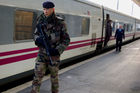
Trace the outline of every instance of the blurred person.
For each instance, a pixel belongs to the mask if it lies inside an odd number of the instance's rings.
[[[111,36],[112,36],[112,28],[111,23],[112,21],[110,19],[109,14],[107,14],[106,18],[107,16],[106,20],[105,24],[106,22],[105,30],[105,34],[104,47],[106,47],[108,42],[109,41]]]
[[[116,51],[121,51],[122,41],[122,39],[125,39],[124,29],[123,29],[121,25],[120,25],[118,29],[117,29],[115,34],[116,42]]]

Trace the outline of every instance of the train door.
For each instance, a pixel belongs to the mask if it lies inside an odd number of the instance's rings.
[[[101,9],[102,21],[100,26],[101,30],[100,36],[99,37],[101,40],[97,42],[96,51],[99,52],[102,50],[103,45],[103,41],[104,37],[103,38],[104,34],[104,23],[105,25],[104,16],[104,7],[102,5]]]

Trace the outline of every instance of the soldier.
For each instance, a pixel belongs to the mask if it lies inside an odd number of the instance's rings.
[[[116,50],[117,52],[119,47],[119,51],[121,51],[122,39],[123,37],[125,40],[124,28],[123,30],[121,25],[120,24],[119,29],[117,29],[115,34],[116,42]]]
[[[39,16],[37,24],[42,24],[43,22],[48,23],[44,25],[43,24],[41,28],[44,34],[48,37],[45,43],[47,43],[49,47],[48,48],[49,53],[52,60],[53,65],[50,64],[50,59],[45,50],[46,50],[44,45],[43,36],[41,36],[40,31],[37,29],[35,30],[34,35],[34,39],[35,43],[39,48],[39,52],[37,56],[34,73],[35,73],[34,79],[33,80],[31,93],[39,93],[41,82],[42,79],[45,74],[45,73],[48,68],[50,72],[52,93],[58,93],[59,90],[58,73],[60,61],[60,56],[67,47],[69,45],[70,39],[68,34],[66,30],[66,26],[63,19],[56,16],[55,13],[54,8],[55,6],[53,2],[47,1],[45,2],[44,2],[42,6],[43,6],[43,10],[44,12]]]

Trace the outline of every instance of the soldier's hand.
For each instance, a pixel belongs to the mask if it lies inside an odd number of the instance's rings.
[[[45,47],[43,39],[43,36],[40,36],[36,38],[35,43],[36,45],[40,47],[40,46]]]

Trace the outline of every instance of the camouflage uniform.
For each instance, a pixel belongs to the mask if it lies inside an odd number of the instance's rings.
[[[48,24],[44,27],[42,28],[45,33],[48,37],[48,38],[47,42],[48,41],[51,48],[53,48],[57,49],[60,55],[52,56],[51,57],[54,65],[52,67],[49,63],[50,60],[46,53],[45,48],[41,46],[39,46],[39,51],[36,61],[35,70],[35,74],[33,82],[32,91],[32,93],[39,93],[40,85],[41,85],[41,81],[43,77],[44,76],[47,69],[50,71],[51,77],[52,89],[52,93],[58,93],[59,84],[58,81],[58,73],[60,61],[60,56],[67,47],[69,45],[70,39],[66,29],[66,27],[63,19],[56,17],[54,13],[51,16],[47,17],[46,17],[43,12],[43,15],[42,13],[38,19],[38,23],[40,23],[40,22],[45,20]],[[38,38],[40,34],[38,30],[35,30],[34,35],[34,40],[36,40],[37,36]]]

